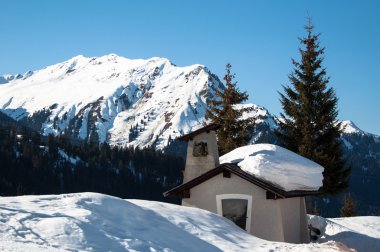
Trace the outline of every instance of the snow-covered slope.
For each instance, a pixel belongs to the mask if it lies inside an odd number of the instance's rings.
[[[266,241],[250,235],[235,225],[227,219],[204,210],[156,202],[137,200],[126,200],[94,193],[81,193],[79,194],[41,196],[0,197],[0,251],[11,251],[134,251],[317,251],[348,251],[344,245],[332,241],[322,244],[292,244]]]
[[[348,120],[345,120],[341,122],[341,126],[343,133],[348,134],[365,134],[365,132],[358,128],[352,121]]]
[[[11,75],[7,74],[7,75],[0,76],[0,84],[4,84],[10,82],[10,81],[23,78],[23,75],[19,74],[15,75]],[[27,72],[24,76],[29,75],[27,74],[31,72]]]
[[[177,67],[168,60],[163,58],[140,59],[132,60],[112,54],[97,58],[87,58],[83,56],[77,56],[65,62],[50,66],[40,70],[16,76],[8,75],[0,78],[0,110],[16,120],[27,120],[45,134],[59,134],[63,132],[73,137],[96,139],[119,145],[131,144],[140,146],[155,145],[160,149],[171,139],[201,126],[205,121],[204,114],[207,97],[212,96],[214,89],[222,87],[218,78],[202,65],[194,65],[186,67]]]
[[[324,242],[333,240],[341,242],[348,246],[348,247],[356,249],[358,251],[364,251],[368,252],[373,251],[380,251],[380,217],[370,216],[351,217],[343,218],[330,218],[326,219],[318,216],[309,215],[309,222],[312,226],[321,230],[321,234],[317,242]]]

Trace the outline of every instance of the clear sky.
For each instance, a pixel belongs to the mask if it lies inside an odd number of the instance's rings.
[[[191,1],[169,0],[134,1],[92,0],[32,0],[0,0],[0,75],[7,73],[15,74],[38,69],[63,61],[80,54],[90,57],[114,53],[129,58],[148,58],[156,56],[168,58],[179,67],[198,63],[206,66],[213,72],[222,78],[225,71],[225,64],[231,62],[241,90],[249,92],[249,101],[265,107],[274,115],[279,115],[282,109],[279,100],[278,92],[283,90],[281,85],[288,84],[288,76],[292,69],[291,58],[299,59],[298,49],[299,45],[298,37],[305,35],[304,26],[308,15],[312,16],[316,31],[321,33],[320,42],[326,49],[324,65],[330,78],[330,85],[334,88],[339,99],[339,119],[351,120],[363,130],[380,135],[380,1],[359,0],[355,1],[323,0],[317,1],[299,0],[279,1],[229,0],[195,0]]]

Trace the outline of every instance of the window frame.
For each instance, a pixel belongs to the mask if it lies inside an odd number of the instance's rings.
[[[217,210],[217,214],[223,216],[222,201],[222,200],[227,199],[240,199],[247,200],[247,213],[246,228],[245,230],[250,234],[251,224],[252,202],[252,195],[242,194],[218,194],[220,195],[216,195]]]

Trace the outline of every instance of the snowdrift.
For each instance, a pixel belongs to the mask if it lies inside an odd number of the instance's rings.
[[[370,216],[364,216],[344,218],[330,218],[326,219],[322,217],[318,216],[309,215],[309,223],[314,227],[318,228],[322,233],[317,242],[324,242],[334,240],[345,244],[345,245],[358,251],[380,251],[380,217]]]
[[[329,242],[322,244],[290,244],[266,241],[250,235],[236,226],[227,219],[204,210],[157,202],[138,200],[126,200],[95,193],[80,193],[76,194],[39,196],[0,197],[0,250],[11,251],[150,251],[346,251],[350,251],[343,245],[336,242]],[[379,226],[380,218],[374,218],[374,227]],[[380,239],[379,231],[377,228],[375,236]]]

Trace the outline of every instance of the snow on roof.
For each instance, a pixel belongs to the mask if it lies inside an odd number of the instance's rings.
[[[220,157],[220,163],[235,163],[243,170],[261,179],[265,180],[274,184],[286,191],[299,190],[306,190],[310,191],[317,190],[322,186],[323,177],[322,173],[324,169],[322,166],[312,161],[282,147],[270,144],[255,144],[238,148]]]

